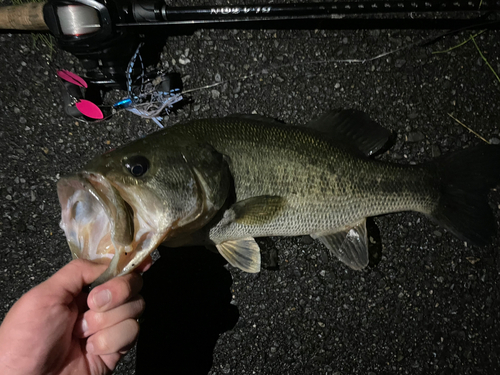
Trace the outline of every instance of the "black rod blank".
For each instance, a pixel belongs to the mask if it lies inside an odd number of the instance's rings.
[[[421,14],[441,12],[446,13],[454,12],[481,13],[500,10],[500,1],[459,0],[449,1],[433,1],[374,1],[352,2],[328,2],[293,4],[272,4],[184,7],[170,7],[162,1],[134,3],[132,12],[137,23],[163,23],[185,21],[190,21],[195,24],[200,21],[246,20],[300,18],[326,18],[339,19],[347,16],[360,15],[390,14],[407,13]]]

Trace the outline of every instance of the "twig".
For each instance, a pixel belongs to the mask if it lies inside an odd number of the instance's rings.
[[[499,82],[500,82],[500,78],[495,71],[486,58],[481,51],[476,42],[473,35],[471,38],[475,46],[481,57],[493,73]]]
[[[464,45],[470,41],[474,39],[473,38],[478,36],[486,31],[487,30],[483,30],[474,35],[469,37],[469,38],[462,42],[454,46],[449,48],[450,49],[439,51],[435,51],[431,53],[433,54],[446,53],[451,51],[455,49]]]
[[[476,132],[467,126],[459,120],[456,118],[450,113],[447,114],[458,123],[464,127],[475,135],[482,140],[488,144],[490,144],[490,142],[488,141]]]

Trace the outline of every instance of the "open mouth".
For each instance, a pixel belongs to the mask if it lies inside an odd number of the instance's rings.
[[[144,207],[135,207],[127,202],[113,185],[100,174],[88,173],[84,172],[61,179],[57,185],[59,199],[62,211],[61,227],[64,231],[70,248],[74,258],[80,258],[105,263],[112,261],[105,273],[98,279],[98,283],[102,283],[116,276],[128,273],[140,264],[164,239],[167,231],[160,232],[151,217],[146,211]]]

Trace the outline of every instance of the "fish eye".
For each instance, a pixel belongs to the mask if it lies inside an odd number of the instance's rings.
[[[126,158],[123,163],[124,163],[125,168],[135,177],[140,177],[144,175],[147,171],[149,168],[149,163],[148,159],[143,156],[135,156],[128,158]]]

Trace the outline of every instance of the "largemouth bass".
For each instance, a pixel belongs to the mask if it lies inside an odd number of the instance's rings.
[[[486,244],[497,229],[487,198],[488,191],[500,181],[500,147],[487,145],[463,150],[422,165],[410,166],[378,161],[370,157],[387,143],[391,133],[371,120],[363,112],[352,110],[331,111],[303,127],[288,126],[265,117],[248,115],[192,121],[167,128],[97,157],[88,163],[81,172],[58,181],[58,193],[62,211],[61,224],[74,257],[96,260],[112,258],[107,270],[96,283],[130,272],[162,243],[172,247],[195,244],[213,247],[232,265],[248,272],[260,272],[260,249],[254,238],[265,236],[289,236],[310,235],[321,242],[344,263],[354,269],[363,269],[368,263],[368,242],[365,222],[367,217],[408,210],[424,213],[463,240],[479,245]]]

